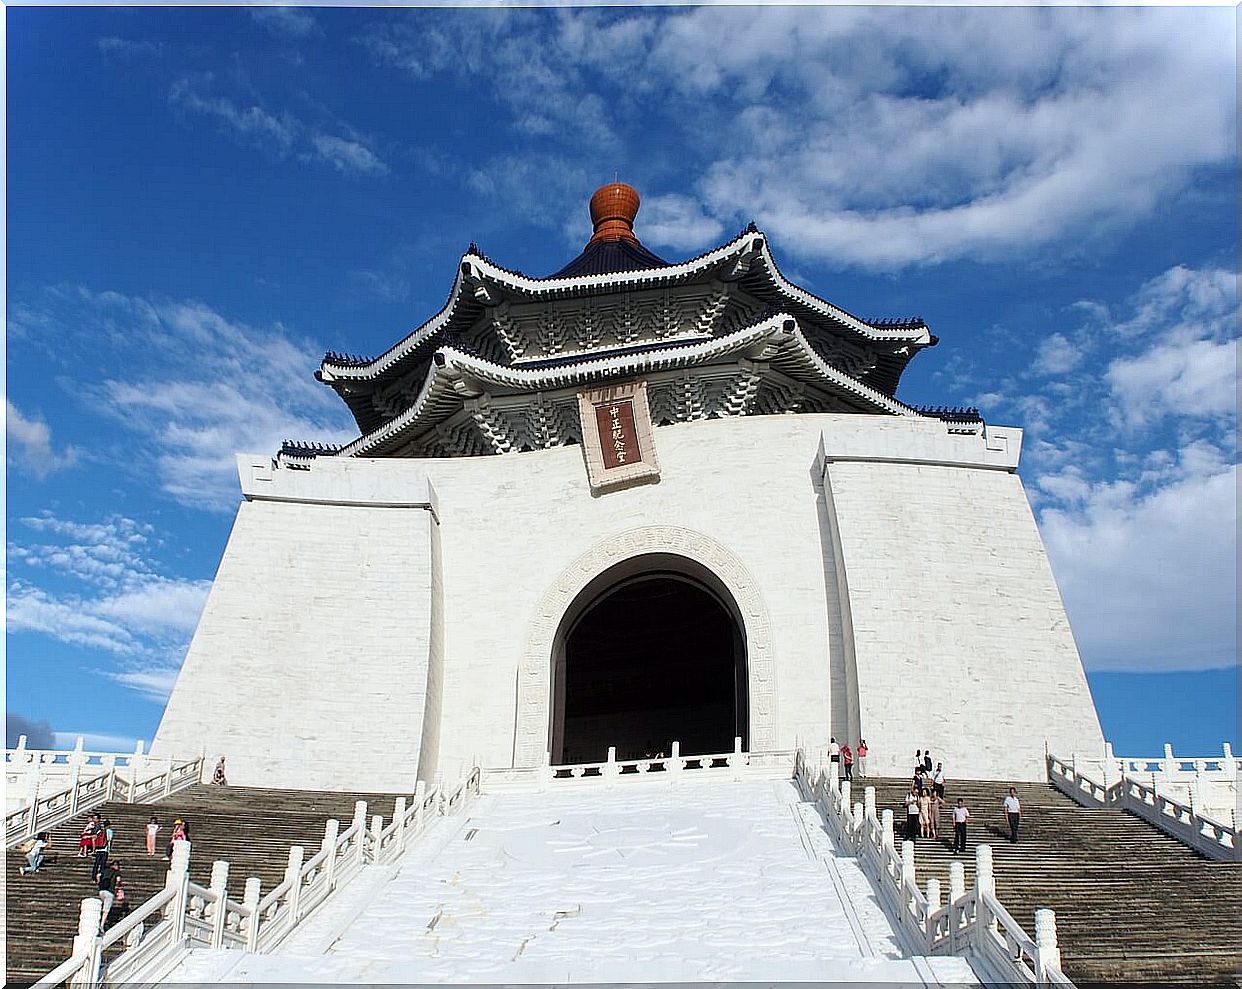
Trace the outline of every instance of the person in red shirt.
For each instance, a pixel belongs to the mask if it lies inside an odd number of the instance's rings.
[[[844,771],[844,780],[852,780],[852,772],[854,761],[854,754],[848,743],[842,746],[841,753],[841,758]]]
[[[866,777],[866,761],[868,753],[868,747],[865,739],[861,739],[857,749],[857,757],[860,777]]]

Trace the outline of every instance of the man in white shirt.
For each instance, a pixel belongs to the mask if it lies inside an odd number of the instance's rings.
[[[833,736],[830,740],[829,750],[830,762],[833,763],[838,763],[840,756],[840,745]]]
[[[943,764],[938,762],[933,777],[933,790],[935,794],[943,800],[945,796],[945,775],[943,771]]]
[[[919,836],[920,813],[919,800],[919,795],[913,784],[904,801],[906,806],[907,816],[906,836],[908,840],[916,841]]]
[[[955,806],[952,811],[953,815],[954,831],[953,854],[966,853],[967,831],[967,823],[970,817],[969,810],[965,807],[963,798],[958,798]]]
[[[1019,835],[1019,827],[1021,816],[1021,805],[1016,793],[1016,788],[1010,786],[1009,794],[1004,800],[1004,807],[1010,830],[1010,839],[1012,843],[1017,843]]]

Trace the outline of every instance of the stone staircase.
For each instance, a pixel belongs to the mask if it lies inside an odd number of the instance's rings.
[[[1017,784],[1023,812],[1019,844],[1010,844],[1002,807],[1009,783],[948,781],[938,839],[920,839],[916,844],[916,878],[922,889],[933,876],[941,881],[942,896],[947,896],[949,863],[953,862],[951,808],[961,796],[972,816],[968,833],[968,854],[957,857],[965,866],[968,889],[974,882],[974,847],[982,842],[992,845],[997,895],[1016,920],[1033,934],[1033,911],[1046,906],[1056,912],[1064,972],[1080,986],[1117,982],[1242,986],[1242,926],[1238,921],[1242,894],[1242,864],[1210,861],[1137,817],[1118,811],[1084,809],[1047,784]],[[864,786],[875,785],[877,814],[892,808],[898,841],[902,839],[908,781],[886,779],[854,780],[851,802],[862,800]]]
[[[367,800],[369,816],[382,813],[386,824],[391,819],[395,795],[380,794],[297,791],[197,785],[154,804],[109,803],[95,809],[111,821],[115,832],[110,861],[121,863],[126,900],[111,911],[112,924],[162,888],[169,863],[162,859],[176,817],[188,821],[192,846],[190,880],[208,886],[212,862],[220,858],[230,861],[229,895],[241,900],[246,877],[259,876],[264,893],[283,880],[290,845],[304,845],[307,858],[319,851],[327,818],[337,818],[345,829],[352,820],[355,800]],[[90,859],[76,858],[77,840],[86,819],[85,814],[52,831],[52,848],[58,861],[46,863],[38,874],[19,876],[25,857],[15,849],[6,854],[6,985],[30,984],[69,956],[81,899],[97,894],[96,884],[90,881]],[[153,813],[161,823],[155,858],[146,856],[145,825]]]

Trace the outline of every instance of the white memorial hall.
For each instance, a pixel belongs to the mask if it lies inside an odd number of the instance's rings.
[[[244,501],[155,743],[156,751],[229,753],[230,779],[243,784],[403,791],[417,779],[455,778],[465,766],[532,767],[645,756],[730,751],[737,736],[746,751],[822,750],[831,739],[868,742],[873,771],[904,776],[915,748],[932,747],[960,778],[1043,780],[1045,753],[1101,752],[1103,738],[1065,612],[1018,473],[1022,430],[988,423],[973,410],[913,408],[896,397],[904,368],[938,340],[921,318],[861,319],[785,279],[766,236],[752,225],[728,242],[684,263],[666,263],[643,246],[634,230],[638,193],[613,182],[590,199],[594,235],[580,255],[550,277],[527,277],[470,248],[461,260],[444,307],[375,359],[328,353],[316,375],[348,405],[361,435],[343,448],[297,443],[237,459]]]

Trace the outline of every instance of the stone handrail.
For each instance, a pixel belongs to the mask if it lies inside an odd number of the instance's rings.
[[[6,815],[6,850],[41,831],[56,827],[80,813],[114,799],[134,802],[155,800],[181,790],[198,782],[202,774],[203,758],[181,761],[168,760],[165,770],[140,782],[122,777],[115,766],[103,774],[84,779],[75,779],[67,788],[39,799]]]
[[[837,843],[855,855],[872,878],[904,944],[912,953],[922,955],[954,954],[968,956],[996,982],[1020,985],[1074,986],[1061,970],[1054,913],[1050,910],[1035,911],[1036,938],[1031,938],[996,898],[991,847],[985,844],[976,847],[976,883],[967,891],[963,863],[951,862],[947,902],[942,905],[939,879],[928,879],[925,891],[918,887],[915,875],[915,843],[905,840],[897,851],[891,808],[876,816],[875,787],[866,787],[863,801],[850,805],[851,783],[808,768],[802,749],[795,756],[794,777],[805,798],[816,801]]]
[[[98,934],[102,901],[93,897],[81,901],[79,927],[71,956],[35,984],[44,988],[69,983],[76,989],[92,989],[117,982],[157,981],[171,969],[192,945],[266,952],[273,950],[318,906],[349,882],[367,864],[394,861],[434,817],[462,812],[479,792],[480,770],[476,767],[447,795],[439,785],[428,789],[421,781],[409,808],[405,797],[397,797],[392,822],[385,829],[381,815],[372,817],[368,828],[366,801],[356,802],[353,822],[343,832],[337,819],[327,820],[320,850],[305,863],[303,846],[291,847],[284,880],[261,897],[261,881],[256,877],[247,878],[242,902],[227,897],[228,861],[213,862],[209,887],[188,880],[191,842],[176,842],[164,888],[103,935]],[[104,951],[123,941],[125,951],[104,964]],[[156,916],[159,920],[148,932],[143,921]]]
[[[673,741],[669,755],[629,760],[616,760],[616,747],[609,747],[606,760],[602,762],[556,765],[540,767],[486,769],[484,776],[488,785],[533,787],[541,791],[551,786],[559,787],[594,781],[606,787],[614,785],[616,781],[643,778],[677,781],[684,773],[726,775],[736,780],[745,776],[776,775],[787,777],[793,751],[751,752],[743,751],[740,737],[735,737],[733,751],[689,756],[681,755],[679,742]]]
[[[1047,758],[1047,772],[1050,783],[1082,806],[1090,808],[1111,808],[1130,812],[1210,858],[1220,861],[1242,861],[1236,826],[1229,826],[1158,790],[1157,785],[1125,775],[1110,784],[1093,779],[1075,766],[1049,754]]]

